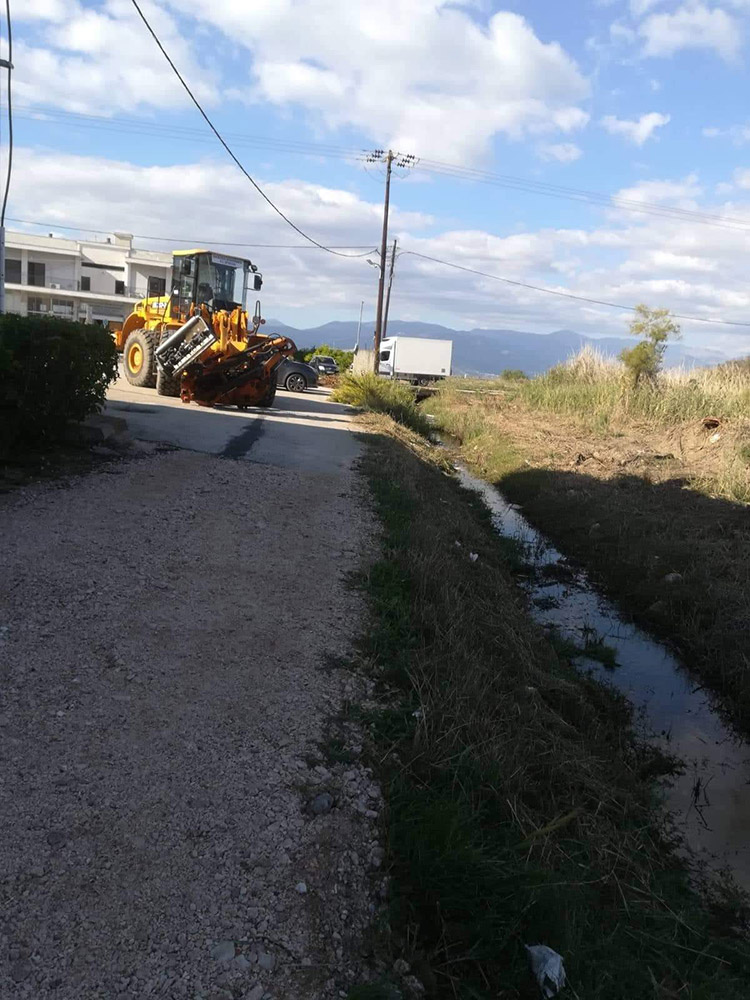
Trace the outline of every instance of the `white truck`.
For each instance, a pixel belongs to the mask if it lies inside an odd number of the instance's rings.
[[[451,376],[453,341],[397,336],[384,339],[381,343],[379,359],[379,375],[409,382],[415,385],[426,385],[430,382]]]

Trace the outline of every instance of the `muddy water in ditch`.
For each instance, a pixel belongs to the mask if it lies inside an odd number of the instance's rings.
[[[610,669],[582,655],[576,663],[602,677],[627,696],[638,711],[640,723],[653,742],[685,762],[684,772],[663,786],[665,804],[690,848],[713,867],[730,869],[737,883],[750,892],[750,743],[737,737],[725,724],[697,680],[668,649],[622,618],[616,607],[596,591],[584,572],[569,565],[564,556],[525,520],[518,508],[508,502],[495,488],[459,468],[460,483],[481,495],[500,534],[521,541],[536,572],[527,585],[535,618],[581,648],[600,638],[616,652],[616,666]]]

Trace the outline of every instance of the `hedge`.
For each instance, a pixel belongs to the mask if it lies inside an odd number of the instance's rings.
[[[79,421],[102,407],[107,387],[117,376],[118,356],[111,333],[104,328],[52,317],[23,317],[8,313],[0,316],[0,457],[6,458],[22,449],[38,447],[62,440],[69,421]]]

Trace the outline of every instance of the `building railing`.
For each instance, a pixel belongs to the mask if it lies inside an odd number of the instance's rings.
[[[11,277],[6,276],[6,283],[19,285],[26,289],[36,289],[48,291],[71,291],[101,295],[136,298],[141,299],[149,295],[148,289],[142,286],[122,286],[122,290],[103,291],[98,289],[81,287],[82,282],[76,279],[50,278],[44,282],[16,281]]]

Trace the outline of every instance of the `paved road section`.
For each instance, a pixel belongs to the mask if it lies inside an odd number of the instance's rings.
[[[167,443],[192,450],[315,472],[337,473],[348,469],[359,452],[359,445],[352,431],[351,409],[330,401],[328,390],[323,389],[309,390],[301,394],[279,390],[273,408],[240,411],[233,407],[210,408],[183,404],[179,399],[158,396],[154,389],[139,389],[132,386],[121,376],[108,393],[106,413],[124,417],[133,436],[142,440]]]
[[[382,851],[377,840],[380,793],[358,758],[362,736],[350,726],[351,763],[330,763],[323,757],[327,720],[363,697],[357,680],[338,667],[364,623],[363,596],[347,584],[347,573],[367,563],[374,526],[353,463],[358,447],[347,415],[322,394],[280,395],[276,409],[249,414],[198,408],[119,385],[111,392],[109,411],[126,417],[134,437],[184,446],[179,450],[133,448],[133,456],[106,463],[86,476],[0,495],[0,707],[0,997],[17,1000],[338,1000],[361,976]]]

